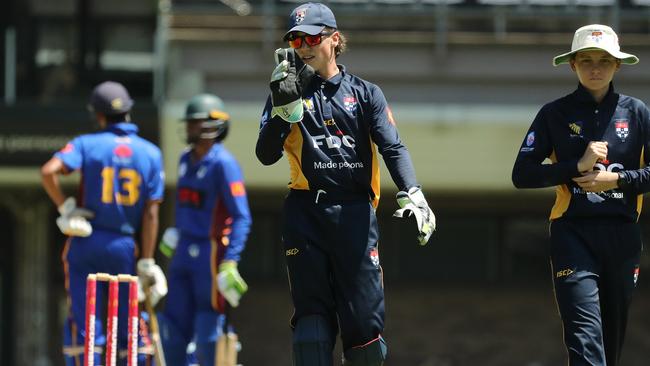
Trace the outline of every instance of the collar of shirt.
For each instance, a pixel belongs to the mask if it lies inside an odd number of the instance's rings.
[[[614,90],[613,83],[610,82],[608,92],[600,103],[596,103],[596,102],[591,94],[583,85],[579,83],[578,87],[573,94],[577,101],[581,103],[592,105],[592,106],[616,104],[618,100],[618,96]]]
[[[317,73],[315,76],[315,80],[317,81],[317,85],[325,84],[327,88],[332,87],[338,87],[338,86],[346,75],[346,69],[344,65],[342,65],[338,64],[337,66],[339,70],[339,73],[338,73],[329,79],[325,80],[322,78]]]
[[[116,123],[108,125],[105,130],[108,131],[118,134],[122,135],[127,134],[135,134],[138,132],[138,128],[135,124],[128,122],[118,122],[120,123]]]
[[[196,166],[201,165],[208,161],[214,160],[219,153],[223,147],[222,143],[215,142],[207,153],[199,159],[195,161],[194,154],[194,149],[188,150],[187,157],[188,160],[192,166]]]

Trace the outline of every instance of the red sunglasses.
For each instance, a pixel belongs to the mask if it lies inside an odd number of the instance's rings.
[[[311,47],[319,45],[322,41],[323,37],[330,36],[335,32],[323,32],[316,35],[307,35],[309,34],[298,35],[297,33],[293,33],[289,34],[287,38],[290,48],[298,49],[302,47],[304,41],[307,45]]]

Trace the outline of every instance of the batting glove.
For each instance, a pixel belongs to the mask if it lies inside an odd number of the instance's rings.
[[[275,50],[275,58],[276,66],[272,74],[270,84],[271,94],[273,107],[272,110],[272,117],[279,116],[284,120],[290,123],[296,123],[302,121],[304,110],[303,111],[302,92],[305,85],[310,82],[312,77],[315,73],[311,66],[303,64],[293,49],[289,48],[284,49],[280,48]]]
[[[159,248],[160,252],[164,254],[168,258],[172,257],[176,249],[178,244],[179,236],[178,230],[174,227],[168,227],[163,234],[162,239],[159,244]]]
[[[237,307],[241,298],[248,290],[248,286],[240,274],[237,268],[237,263],[234,261],[223,261],[219,266],[218,270],[217,281],[218,287],[220,292],[232,307]]]
[[[426,245],[429,239],[436,227],[436,219],[434,214],[430,208],[420,188],[418,187],[411,187],[408,192],[401,191],[396,194],[397,202],[400,208],[392,216],[400,218],[415,216],[418,232],[418,240],[420,245]]]
[[[56,223],[62,233],[71,236],[88,237],[92,234],[92,227],[87,219],[91,219],[95,216],[92,211],[82,208],[76,207],[76,200],[74,197],[70,197],[65,200],[63,204],[58,207],[58,211],[61,216],[57,218]]]
[[[167,281],[160,267],[156,264],[154,258],[144,258],[138,260],[137,264],[138,284],[138,299],[140,302],[144,301],[146,296],[149,295],[152,306],[156,305],[160,299],[164,297],[168,292]]]

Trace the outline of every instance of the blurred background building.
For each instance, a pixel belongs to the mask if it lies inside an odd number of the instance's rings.
[[[555,313],[547,255],[547,216],[553,201],[553,190],[515,191],[510,182],[510,169],[528,126],[542,104],[571,92],[578,82],[568,67],[552,67],[552,57],[569,49],[575,28],[591,23],[609,24],[619,33],[623,49],[640,57],[640,66],[623,66],[615,81],[619,92],[650,100],[650,0],[333,0],[325,2],[333,8],[340,28],[349,38],[349,52],[339,59],[350,71],[381,86],[392,108],[402,137],[411,152],[419,179],[438,218],[439,228],[427,247],[417,247],[410,225],[392,220],[395,188],[385,170],[380,208],[381,252],[387,290],[387,338],[392,350],[387,365],[411,366],[474,365],[559,365],[563,358],[559,321]],[[163,147],[168,180],[161,229],[172,223],[177,157],[183,145],[179,120],[186,99],[199,92],[211,92],[223,97],[234,122],[226,144],[242,163],[255,222],[241,267],[252,288],[235,316],[244,346],[240,359],[247,365],[289,365],[290,339],[287,320],[291,313],[279,234],[280,210],[288,175],[286,162],[263,168],[255,159],[254,150],[260,114],[267,95],[274,50],[281,46],[288,13],[300,2],[263,0],[7,0],[0,16],[1,82],[0,137],[0,365],[62,365],[60,331],[67,308],[60,257],[64,239],[55,226],[56,211],[41,188],[38,168],[73,136],[94,129],[85,106],[90,89],[108,78],[125,84],[136,101],[133,116],[144,136]],[[650,303],[650,291],[643,274],[650,266],[647,255],[643,259],[638,301],[633,307],[624,365],[646,365],[650,346],[650,324],[640,311]],[[64,181],[71,193],[80,176],[74,175]],[[647,215],[640,217],[646,238],[650,238]]]

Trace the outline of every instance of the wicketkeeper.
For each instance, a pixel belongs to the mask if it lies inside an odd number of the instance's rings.
[[[293,361],[296,366],[331,366],[333,361],[332,351],[340,328],[344,354],[344,366],[380,366],[386,358],[387,346],[382,334],[384,327],[384,299],[382,275],[379,259],[377,222],[375,211],[379,201],[380,188],[378,152],[382,156],[399,191],[397,217],[413,215],[416,219],[419,244],[425,245],[435,228],[435,218],[417,182],[409,153],[400,140],[391,111],[380,88],[349,73],[343,65],[337,65],[336,59],[346,49],[346,39],[338,29],[334,15],[328,7],[319,3],[307,3],[292,10],[289,19],[289,28],[284,37],[290,48],[275,50],[277,65],[271,76],[271,94],[264,109],[256,152],[258,159],[265,165],[274,164],[285,154],[290,166],[289,193],[285,201],[283,237],[291,293],[295,310],[291,323],[293,330]]]

